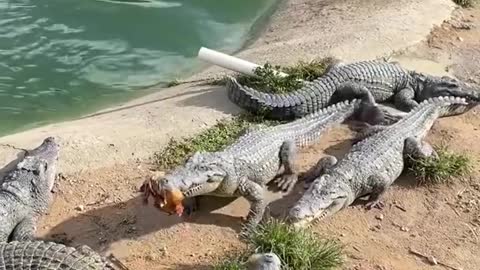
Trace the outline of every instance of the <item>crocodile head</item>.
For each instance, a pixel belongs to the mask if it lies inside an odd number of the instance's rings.
[[[248,270],[280,270],[281,268],[281,261],[278,256],[274,253],[257,253],[250,256],[247,263],[248,265]]]
[[[305,227],[310,225],[314,222],[316,222],[339,211],[350,204],[352,201],[352,194],[349,187],[342,183],[339,179],[327,174],[324,174],[315,180],[301,198],[290,210],[287,217],[287,221],[296,227]]]
[[[32,183],[42,190],[46,187],[50,191],[52,191],[56,177],[57,165],[59,154],[59,150],[60,148],[54,137],[48,137],[43,140],[42,144],[35,148],[26,152],[25,156],[23,160],[17,164],[17,169],[29,171],[38,176],[33,179]]]
[[[413,76],[415,79],[416,98],[420,101],[435,97],[445,96],[456,97],[461,97],[467,99],[467,101],[480,101],[480,87],[476,87],[470,84],[448,76],[436,76],[426,75],[419,73],[413,73]]]
[[[160,191],[158,196],[162,196],[161,194],[176,192],[181,192],[185,198],[201,195],[205,192],[215,190],[227,176],[227,173],[224,166],[225,164],[223,159],[215,153],[201,152],[203,153],[197,152],[190,157],[184,165],[176,168],[172,171],[166,174],[158,180],[158,190]]]

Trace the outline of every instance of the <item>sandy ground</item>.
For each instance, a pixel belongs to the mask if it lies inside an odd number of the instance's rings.
[[[345,60],[370,58],[389,54],[393,51],[407,47],[423,39],[434,25],[438,25],[449,16],[454,6],[450,0],[400,0],[396,1],[376,0],[343,0],[339,1],[289,0],[284,2],[282,8],[272,19],[269,27],[261,34],[260,38],[239,54],[243,58],[259,63],[269,60],[276,63],[292,63],[302,59],[308,59],[332,54]],[[5,145],[11,145],[24,148],[32,147],[41,142],[46,135],[53,135],[59,137],[63,148],[60,168],[65,173],[74,173],[88,169],[101,168],[149,158],[168,141],[171,136],[184,136],[192,134],[207,126],[214,124],[217,119],[226,117],[240,110],[228,100],[223,87],[182,85],[168,89],[162,89],[156,93],[75,121],[55,124],[0,138],[0,162],[8,163],[18,151]],[[224,70],[212,68],[194,77],[194,79],[210,76]]]
[[[191,134],[238,109],[229,103],[221,89],[205,90],[197,87],[176,87],[132,103],[130,108],[107,112],[73,122],[57,124],[0,139],[1,143],[24,147],[34,146],[46,135],[59,135],[65,149],[62,156],[62,175],[57,184],[57,193],[50,214],[40,221],[38,236],[71,244],[87,244],[103,254],[112,253],[131,269],[211,269],[212,261],[243,245],[237,238],[241,218],[247,214],[248,205],[244,199],[222,202],[217,198],[207,198],[202,201],[201,210],[188,220],[166,215],[143,205],[136,191],[151,167],[144,159],[160,148],[170,135],[186,135]],[[448,1],[399,1],[394,4],[382,1],[305,1],[294,0],[286,3],[288,8],[297,7],[296,12],[281,11],[276,15],[267,34],[243,53],[254,59],[262,59],[262,46],[270,47],[273,56],[280,57],[285,51],[296,52],[306,58],[334,51],[347,57],[358,58],[378,56],[409,45],[408,49],[393,56],[404,65],[437,74],[448,72],[464,79],[478,80],[480,48],[480,10],[465,10],[451,23],[445,23],[434,30],[424,41],[420,41],[434,23],[440,24],[453,8]],[[442,269],[442,266],[430,266],[428,262],[409,253],[410,247],[440,261],[464,269],[477,269],[480,264],[480,166],[477,166],[472,177],[454,185],[431,188],[416,187],[411,177],[403,177],[390,189],[385,198],[387,207],[383,210],[364,211],[361,205],[350,207],[316,226],[314,230],[329,237],[338,238],[346,247],[346,266],[342,269],[373,270]],[[438,120],[428,137],[428,141],[435,143],[446,142],[452,150],[467,153],[478,163],[480,152],[480,110],[476,109],[464,115]],[[343,125],[327,133],[319,144],[302,151],[299,162],[305,170],[326,152],[339,157],[348,150],[352,133]],[[292,196],[272,201],[272,215],[280,215],[299,194],[295,192]],[[5,163],[16,153],[11,146],[5,146]],[[297,55],[292,53],[279,61],[296,61]],[[382,21],[381,27],[375,30],[369,29],[367,25]],[[342,35],[337,38],[332,37],[335,26]],[[375,42],[364,38],[362,42],[357,38],[377,36]],[[294,22],[290,25],[281,20],[282,16]],[[472,29],[464,29],[466,22],[475,25]],[[301,38],[303,30],[309,30],[306,39]],[[345,51],[348,43],[357,45]],[[397,10],[394,14],[384,10]],[[317,43],[310,43],[315,36]],[[367,42],[374,47],[365,47]],[[278,34],[275,42],[274,33]]]

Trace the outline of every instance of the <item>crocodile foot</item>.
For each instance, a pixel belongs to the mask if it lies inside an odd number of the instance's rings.
[[[298,180],[298,176],[295,174],[287,174],[281,176],[276,179],[275,178],[275,183],[282,192],[289,193],[293,188],[297,182]]]
[[[376,208],[382,210],[385,206],[385,204],[379,200],[373,200],[375,201],[371,201],[367,203],[366,202],[365,208],[368,210],[372,210],[370,209]]]

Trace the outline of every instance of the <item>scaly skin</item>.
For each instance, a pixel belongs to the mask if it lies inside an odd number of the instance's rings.
[[[75,248],[51,242],[37,241],[15,241],[7,243],[0,243],[0,270],[89,270],[114,270],[113,266],[105,259],[88,247],[86,246]]]
[[[251,228],[257,225],[263,217],[266,205],[264,193],[265,186],[273,180],[277,187],[285,192],[289,192],[297,181],[297,171],[294,165],[296,148],[306,146],[316,142],[321,136],[325,130],[334,125],[338,124],[351,117],[359,117],[363,119],[373,119],[379,111],[369,93],[363,100],[356,100],[338,103],[313,114],[289,123],[271,127],[258,127],[250,129],[248,133],[242,136],[234,143],[222,151],[216,152],[195,152],[184,165],[179,167],[157,180],[158,191],[170,191],[181,190],[186,198],[191,198],[202,195],[226,197],[237,197],[242,196],[250,202],[251,206],[247,219],[247,228]],[[192,208],[188,204],[186,208]]]
[[[53,137],[47,137],[40,146],[26,153],[25,157],[3,178],[0,190],[0,243],[14,240],[23,241],[33,239],[36,229],[36,224],[39,217],[47,212],[52,199],[52,191],[56,175],[56,168],[59,151],[59,146]]]
[[[253,113],[264,115],[272,119],[282,119],[287,120],[301,117],[318,111],[323,108],[342,100],[357,98],[367,91],[371,92],[376,102],[381,103],[387,102],[395,104],[396,109],[408,112],[422,101],[432,97],[445,96],[466,97],[479,101],[480,93],[471,86],[449,77],[439,77],[427,75],[407,70],[395,63],[376,61],[365,61],[348,64],[344,64],[337,60],[336,64],[331,65],[325,74],[312,82],[306,82],[302,88],[287,94],[277,94],[265,93],[240,84],[234,77],[228,77],[226,87],[230,100],[242,108]]]
[[[247,264],[247,270],[281,270],[281,261],[278,256],[274,253],[258,253],[250,256],[248,261]]]
[[[289,211],[287,219],[296,226],[304,226],[333,214],[350,205],[355,199],[369,195],[369,201],[366,206],[368,210],[375,206],[382,206],[380,199],[388,188],[400,175],[404,168],[404,158],[407,154],[417,158],[421,158],[437,155],[431,146],[423,140],[437,118],[461,114],[469,110],[478,104],[477,102],[467,102],[464,98],[444,97],[437,97],[423,102],[409,113],[406,117],[389,126],[374,126],[365,134],[366,138],[353,145],[351,149],[338,163],[335,157],[329,156],[323,157],[311,171],[305,181],[311,185],[302,197]]]

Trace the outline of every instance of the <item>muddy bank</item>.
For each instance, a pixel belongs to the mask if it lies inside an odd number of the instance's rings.
[[[194,133],[240,110],[227,99],[223,87],[183,85],[174,88],[160,90],[156,93],[78,120],[54,124],[0,138],[0,161],[7,163],[19,152],[11,146],[26,148],[32,147],[37,144],[46,136],[58,136],[63,148],[60,167],[63,174],[127,163],[148,158],[165,144],[171,136],[186,136]],[[257,41],[238,55],[260,64],[266,60],[277,63],[288,63],[303,59],[332,55],[349,61],[379,57],[414,44],[424,38],[434,25],[439,25],[450,15],[455,5],[449,0],[407,0],[397,1],[375,0],[361,1],[345,0],[339,1],[291,0],[285,2],[282,8],[271,19],[270,25]],[[221,70],[213,68],[198,74],[194,78],[216,74]]]

